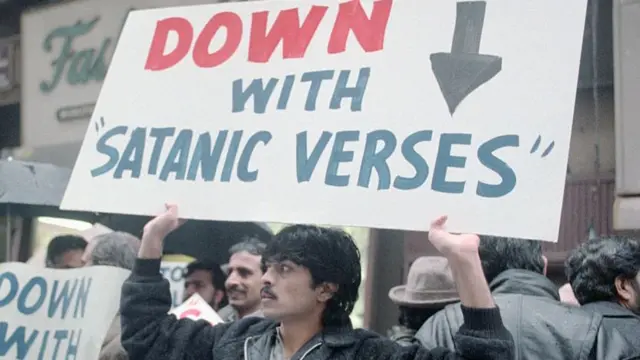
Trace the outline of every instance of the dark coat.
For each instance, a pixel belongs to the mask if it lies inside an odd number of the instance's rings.
[[[121,299],[122,344],[131,359],[142,360],[214,360],[268,360],[278,324],[270,320],[252,317],[233,322],[211,326],[206,321],[178,320],[175,316],[167,314],[171,306],[169,283],[159,273],[160,261],[138,259],[130,277],[123,285]],[[348,327],[326,328],[293,356],[291,360],[360,359],[399,359],[452,360],[456,359],[513,360],[513,340],[502,324],[499,309],[489,309],[463,309],[466,323],[455,337],[458,353],[445,349],[426,350],[420,346],[403,347],[370,331]]]
[[[542,274],[521,270],[509,270],[502,273],[490,283],[490,287],[503,318],[506,326],[513,336],[516,346],[515,360],[579,360],[599,359],[606,360],[623,359],[630,355],[625,352],[624,340],[619,333],[606,331],[602,326],[602,315],[585,311],[578,307],[561,304],[556,286]],[[452,349],[457,348],[453,336],[461,326],[463,319],[459,303],[447,307],[427,320],[415,337],[427,348],[442,346]]]
[[[613,331],[617,330],[626,340],[632,349],[636,349],[638,354],[640,354],[640,317],[629,310],[616,303],[610,302],[593,302],[595,303],[585,304],[581,308],[586,311],[599,314],[603,316],[602,325],[607,331]]]

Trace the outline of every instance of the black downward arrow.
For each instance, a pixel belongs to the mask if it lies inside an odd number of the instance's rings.
[[[451,53],[435,53],[430,56],[433,71],[449,109],[452,115],[458,106],[466,97],[483,84],[490,80],[502,70],[502,58],[498,56],[479,54],[479,49],[481,40],[486,8],[486,1],[457,2],[457,13]]]

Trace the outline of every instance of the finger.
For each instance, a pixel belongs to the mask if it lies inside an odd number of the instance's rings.
[[[441,228],[445,225],[448,218],[448,217],[446,214],[435,219],[431,224],[431,228]]]

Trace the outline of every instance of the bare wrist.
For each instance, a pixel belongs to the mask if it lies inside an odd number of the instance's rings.
[[[148,259],[157,259],[162,257],[163,253],[163,245],[164,237],[156,235],[153,231],[145,231],[142,238],[141,244],[138,255],[139,258]]]
[[[452,268],[456,268],[461,270],[466,269],[474,269],[481,268],[481,261],[478,252],[453,252],[447,255],[447,259],[451,265]]]

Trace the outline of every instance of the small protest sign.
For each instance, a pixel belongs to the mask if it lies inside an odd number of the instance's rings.
[[[184,285],[184,274],[186,270],[187,263],[182,262],[178,262],[162,261],[160,271],[163,276],[169,281],[173,307],[180,305],[183,301]]]
[[[427,231],[430,219],[448,213],[450,230],[557,241],[564,188],[587,0],[485,1],[364,0],[360,1],[311,0],[302,2],[268,1],[171,8],[132,12],[126,22],[61,207],[65,209],[150,215],[159,213],[166,201],[177,203],[184,218],[213,220],[327,224]]]
[[[179,306],[170,311],[169,313],[174,315],[180,319],[187,318],[194,320],[204,320],[214,325],[224,322],[220,316],[213,310],[199,294],[196,293]]]
[[[99,266],[68,270],[45,269],[21,263],[2,263],[0,267],[0,359],[17,359],[30,360],[97,359],[105,335],[119,307],[119,296],[121,287],[129,272],[119,268]]]

